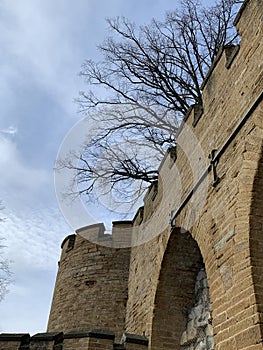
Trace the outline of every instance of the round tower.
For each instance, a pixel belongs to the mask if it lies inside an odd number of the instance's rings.
[[[48,325],[48,332],[61,331],[66,332],[74,330],[99,329],[110,330],[114,332],[118,338],[124,332],[125,312],[127,298],[130,256],[130,248],[114,248],[112,241],[114,236],[104,234],[105,228],[103,224],[96,224],[77,230],[75,234],[66,237],[62,243],[62,250],[50,314]],[[115,224],[115,231],[131,224],[122,222]],[[90,240],[85,238],[90,236]]]

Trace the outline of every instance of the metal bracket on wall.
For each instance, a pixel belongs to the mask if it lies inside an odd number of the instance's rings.
[[[174,216],[175,212],[175,210],[172,210],[170,213],[170,221],[169,219],[170,228],[173,229],[175,227],[176,223],[176,217]]]
[[[212,187],[216,187],[220,180],[217,174],[217,170],[218,160],[215,155],[216,150],[214,148],[209,155],[210,163],[212,168],[213,176],[214,182],[213,180]]]
[[[215,187],[220,180],[217,174],[217,165],[221,157],[238,134],[249,118],[260,104],[263,98],[263,91],[262,91],[251,107],[243,117],[240,122],[226,141],[219,151],[215,154],[216,150],[212,150],[210,154],[211,158],[210,159],[210,163],[208,167],[204,172],[200,178],[182,202],[178,208],[171,213],[170,224],[172,228],[175,226],[176,218],[178,216],[189,201],[199,186],[207,176],[212,169],[214,178],[213,187]]]

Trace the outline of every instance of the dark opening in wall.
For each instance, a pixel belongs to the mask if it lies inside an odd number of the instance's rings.
[[[202,257],[199,247],[188,231],[175,228],[171,234],[163,259],[157,288],[155,298],[155,304],[151,338],[151,350],[161,349],[170,350],[181,349],[185,350],[208,349],[213,349],[212,320],[208,285]],[[206,342],[211,347],[200,347],[204,342],[204,338]]]

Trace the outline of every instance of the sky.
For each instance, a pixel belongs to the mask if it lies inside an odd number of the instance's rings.
[[[163,18],[165,11],[175,7],[176,0],[136,0],[132,1],[116,0],[0,0],[0,167],[0,199],[5,208],[0,214],[5,220],[0,222],[0,237],[5,237],[3,255],[9,259],[12,272],[12,281],[9,292],[0,304],[0,332],[28,332],[32,334],[46,331],[46,327],[59,259],[61,241],[76,228],[68,223],[60,210],[54,184],[54,169],[56,157],[65,137],[81,119],[77,106],[74,100],[85,86],[78,73],[84,60],[88,58],[98,59],[98,52],[96,46],[103,41],[108,32],[105,18],[124,15],[139,24],[148,23],[152,17]],[[99,213],[92,217],[87,209],[83,219],[83,225],[105,220]]]

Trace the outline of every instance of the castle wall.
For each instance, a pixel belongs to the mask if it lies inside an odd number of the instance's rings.
[[[86,227],[77,231],[77,235],[72,235],[66,238],[62,245],[62,251],[52,305],[48,325],[48,332],[62,331],[65,332],[76,330],[95,329],[107,329],[116,333],[116,337],[120,338],[124,329],[125,307],[126,309],[130,254],[130,248],[117,249],[112,247],[112,237],[108,235],[104,235],[104,224],[98,224]],[[97,242],[102,244],[93,243],[96,237],[98,237]]]
[[[133,222],[114,222],[112,235],[105,234],[103,224],[92,225],[81,229],[64,240],[47,332],[31,337],[27,334],[0,334],[0,350],[42,349],[47,350],[145,350],[191,350],[209,349],[222,350],[262,350],[263,334],[263,210],[262,190],[263,186],[263,109],[262,105],[263,69],[263,0],[246,0],[240,11],[235,23],[241,37],[240,45],[227,47],[220,51],[202,86],[204,105],[191,108],[185,117],[184,122],[177,135],[177,148],[169,150],[160,166],[158,183],[150,188],[144,200],[144,208],[140,208]]]
[[[159,200],[157,208],[151,213],[146,209],[147,215],[135,230],[134,242],[145,243],[132,248],[126,321],[126,331],[145,335],[150,338],[151,348],[154,348],[153,320],[158,317],[157,312],[161,309],[158,305],[156,297],[161,286],[162,262],[166,255],[171,228],[170,217],[174,218],[172,223],[175,228],[189,232],[198,245],[206,268],[212,308],[215,349],[262,349],[262,276],[262,254],[260,248],[263,242],[262,235],[262,204],[259,175],[261,162],[263,130],[262,93],[263,76],[262,71],[262,27],[263,5],[262,0],[246,1],[236,22],[237,28],[241,36],[240,48],[228,48],[220,53],[217,61],[203,85],[204,113],[200,116],[197,109],[192,109],[178,134],[177,158],[173,165],[169,153],[159,170],[160,185],[157,196],[152,201]],[[213,170],[208,157],[213,149],[217,158],[214,163],[219,181],[213,176]],[[193,192],[191,192],[197,182],[202,179]]]
[[[148,346],[148,340],[144,337],[131,334],[123,334],[121,341],[121,343],[115,343],[115,335],[112,331],[94,330],[85,330],[83,331],[72,331],[67,333],[59,332],[39,333],[31,337],[29,334],[0,334],[0,350],[147,350]]]

